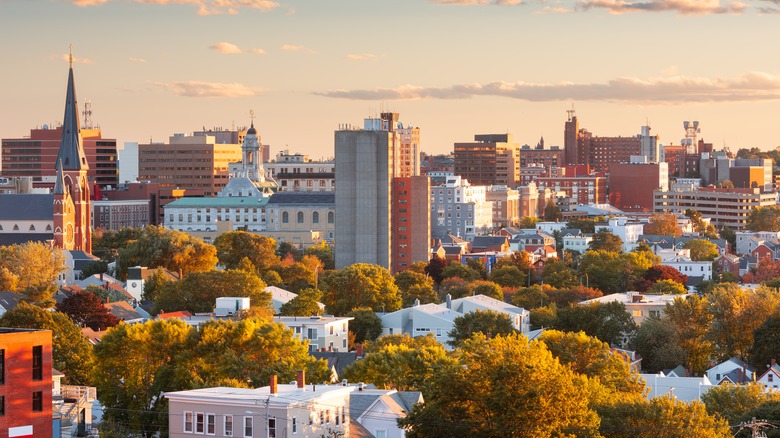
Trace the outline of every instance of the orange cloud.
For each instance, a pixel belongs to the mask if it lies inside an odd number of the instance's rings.
[[[156,82],[155,84],[177,95],[189,97],[207,98],[222,97],[238,97],[253,96],[260,92],[242,84],[236,83],[226,83],[193,81],[182,81],[180,82]]]

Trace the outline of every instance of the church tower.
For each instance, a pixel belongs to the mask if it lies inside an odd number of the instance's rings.
[[[78,250],[91,253],[91,223],[90,188],[87,175],[88,165],[82,144],[81,127],[79,121],[72,64],[73,57],[71,52],[64,117],[62,131],[62,139],[56,163],[57,173],[54,194],[54,237],[55,245],[63,249],[72,250]]]
[[[250,111],[251,122],[251,126],[247,132],[242,145],[242,153],[243,171],[244,175],[252,181],[261,183],[265,181],[265,177],[262,158],[262,144],[253,123],[254,119],[254,110]]]

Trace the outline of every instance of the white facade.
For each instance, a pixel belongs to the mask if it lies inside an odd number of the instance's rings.
[[[595,225],[595,231],[598,232],[603,229],[604,229],[620,237],[623,242],[623,252],[629,252],[636,248],[638,239],[641,234],[643,234],[644,225],[637,222],[629,222],[629,219],[625,217],[616,217],[610,219],[607,225]]]
[[[348,337],[349,321],[355,319],[350,317],[314,316],[301,317],[297,316],[286,317],[277,316],[272,321],[282,323],[294,332],[295,336],[300,339],[309,341],[309,347],[310,351],[340,351],[344,352],[348,351]]]
[[[647,398],[650,399],[660,397],[673,397],[681,401],[686,402],[700,401],[700,397],[708,391],[714,386],[706,375],[702,377],[682,377],[666,376],[662,372],[657,374],[639,374],[645,381],[648,389]]]
[[[736,231],[736,246],[735,250],[737,254],[750,254],[754,249],[767,240],[776,239],[780,239],[780,231],[776,232],[766,231],[759,232],[743,231]]]
[[[564,251],[568,250],[573,251],[577,251],[581,254],[584,254],[588,249],[589,244],[593,240],[592,236],[565,236],[563,239],[563,247]]]
[[[444,237],[449,233],[470,241],[479,233],[486,233],[493,225],[492,217],[493,203],[486,200],[487,186],[473,186],[466,180],[459,176],[449,177],[445,186],[435,186],[431,188],[431,235],[437,237]]]
[[[585,305],[597,302],[600,303],[620,302],[626,307],[626,311],[633,317],[635,324],[640,325],[647,317],[660,317],[664,315],[665,309],[667,304],[672,304],[676,298],[687,299],[691,294],[666,295],[648,294],[644,294],[633,291],[623,293],[616,293],[584,301],[579,304]]]
[[[661,265],[673,267],[683,274],[689,277],[703,277],[703,280],[712,280],[712,262],[708,261],[692,261],[690,258],[690,249],[666,249],[656,251],[656,255],[661,256]]]
[[[288,149],[276,154],[275,160],[264,165],[266,178],[276,180],[284,191],[335,191],[335,179],[334,174],[335,164],[334,160],[316,161],[310,159],[308,155],[297,153],[290,153]]]
[[[119,183],[138,181],[139,158],[138,147],[138,142],[124,142],[123,148],[118,148],[118,150]]]

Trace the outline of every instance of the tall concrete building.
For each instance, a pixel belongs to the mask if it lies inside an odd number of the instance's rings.
[[[520,179],[520,146],[513,142],[512,134],[487,134],[474,136],[474,142],[454,143],[454,169],[455,175],[460,176],[475,185],[506,185],[511,187],[515,186]]]
[[[428,215],[429,178],[419,176],[419,128],[405,127],[398,120],[398,113],[382,113],[380,118],[365,119],[363,130],[345,126],[335,132],[335,177],[336,193],[335,262],[337,270],[355,263],[366,263],[375,264],[396,271],[404,270],[414,261],[428,261],[427,245],[430,241],[430,221],[420,219]],[[423,255],[420,245],[423,240],[426,249]]]
[[[218,143],[215,137],[208,135],[185,136],[181,134],[177,134],[169,138],[169,144],[154,143],[138,145],[139,157],[139,180],[147,180],[154,183],[158,183],[163,187],[170,187],[184,189],[202,190],[206,196],[216,195],[229,180],[229,163],[242,161],[242,144]]]

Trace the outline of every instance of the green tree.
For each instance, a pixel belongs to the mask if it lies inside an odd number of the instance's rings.
[[[296,246],[289,242],[284,241],[279,243],[275,253],[280,260],[284,260],[290,258],[295,261],[299,261],[301,259],[302,255]]]
[[[187,348],[186,340],[192,329],[183,321],[176,319],[149,321],[143,324],[121,324],[111,329],[95,347],[96,363],[94,378],[101,404],[105,407],[103,418],[117,423],[148,438],[159,432],[165,433],[168,424],[167,399],[162,396],[164,392],[186,388],[176,383],[176,360],[178,355]]]
[[[648,288],[647,292],[651,294],[686,294],[687,290],[684,285],[672,280],[666,279],[657,282]]]
[[[754,208],[748,215],[746,226],[750,231],[780,231],[780,207],[773,205],[772,206],[758,207]]]
[[[540,307],[546,306],[551,302],[548,293],[552,288],[548,285],[540,285],[536,284],[526,288],[519,289],[512,297],[512,301],[516,306],[521,307],[527,310],[531,310]]]
[[[686,368],[692,369],[695,374],[699,375],[708,369],[714,352],[714,345],[707,335],[712,321],[712,315],[709,311],[706,299],[694,295],[686,298],[675,298],[674,302],[666,305],[665,314],[674,325],[679,347],[684,351],[687,359]]]
[[[266,271],[281,264],[279,258],[276,254],[276,243],[274,239],[242,231],[237,231],[220,234],[214,241],[217,256],[221,265],[228,269],[236,269],[241,261],[247,257],[257,271],[261,275]]]
[[[667,318],[649,317],[640,324],[630,346],[642,357],[642,369],[649,373],[656,373],[665,369],[674,368],[679,365],[688,363],[688,358],[686,353],[680,345],[680,339],[678,333],[678,329],[672,320]]]
[[[513,265],[496,267],[491,271],[490,280],[504,287],[522,287],[527,285],[527,276],[525,272],[521,272],[517,267]]]
[[[56,311],[50,311],[21,301],[16,307],[4,313],[0,320],[0,327],[41,329],[52,331],[52,366],[65,374],[67,383],[75,385],[88,385],[92,383],[94,360],[92,347],[72,320],[66,314]]]
[[[736,235],[735,230],[725,227],[720,230],[719,234],[720,234],[721,238],[726,239],[729,244],[732,248],[736,248]]]
[[[369,308],[358,308],[349,312],[346,316],[354,318],[349,324],[350,330],[354,335],[354,343],[361,344],[366,341],[374,341],[382,334],[382,323],[380,318],[374,311]]]
[[[517,332],[513,326],[510,317],[505,314],[489,310],[476,310],[457,317],[454,321],[453,328],[447,335],[451,338],[448,342],[450,346],[457,348],[461,346],[465,340],[470,338],[476,333],[481,333],[488,337],[512,334]]]
[[[460,278],[468,282],[472,282],[481,278],[481,275],[476,271],[470,267],[459,262],[451,262],[444,270],[442,273],[443,280],[444,279],[455,277]]]
[[[469,283],[459,277],[451,277],[443,280],[439,286],[439,298],[442,302],[447,295],[450,295],[454,299],[462,298],[470,295]]]
[[[690,256],[693,261],[714,261],[719,255],[719,253],[716,245],[707,240],[701,239],[694,239],[687,242],[682,247],[690,250]]]
[[[108,263],[101,260],[89,264],[81,269],[80,279],[84,279],[88,278],[93,275],[97,275],[105,273],[108,273]]]
[[[591,234],[595,233],[595,226],[597,222],[595,219],[585,218],[573,218],[567,222],[566,228],[578,229],[584,234]]]
[[[436,285],[438,285],[442,282],[443,278],[442,274],[444,270],[447,266],[447,260],[441,258],[434,254],[428,263],[425,269],[425,273],[429,275],[433,280]]]
[[[757,368],[763,368],[766,364],[770,364],[772,359],[780,358],[780,316],[776,313],[765,319],[753,334],[753,343],[749,351],[749,362]]]
[[[408,437],[434,437],[471,436],[496,437],[514,436],[521,437],[576,436],[580,437],[597,436],[598,416],[588,405],[589,391],[586,378],[576,374],[556,360],[542,342],[529,342],[521,335],[500,336],[488,339],[481,335],[476,335],[454,353],[455,363],[444,367],[431,377],[431,384],[426,385],[425,402],[416,406],[399,424],[409,429]]]
[[[545,284],[548,284],[555,288],[571,288],[576,286],[580,283],[573,270],[563,262],[556,259],[553,259],[545,264],[542,274],[542,278]]]
[[[714,386],[705,393],[701,395],[701,399],[710,415],[719,415],[731,424],[738,424],[740,419],[744,417],[748,412],[757,408],[764,403],[780,401],[780,393],[773,391],[767,392],[763,385],[752,382],[745,385],[726,384]]]
[[[106,262],[112,262],[118,253],[128,245],[138,239],[142,232],[141,228],[124,227],[117,231],[97,229],[93,230],[92,237],[92,254],[99,257]]]
[[[605,293],[623,292],[630,289],[636,280],[644,275],[657,260],[655,256],[643,252],[639,253],[634,252],[622,254],[606,251],[587,251],[580,263],[579,275],[585,278],[587,287],[594,287]]]
[[[560,209],[551,198],[546,205],[544,211],[544,221],[560,221],[562,218],[562,214]]]
[[[636,331],[636,326],[631,315],[627,312],[623,303],[617,302],[602,303],[596,302],[588,304],[571,305],[565,308],[559,308],[557,312],[557,319],[553,328],[564,331],[574,332],[582,331],[589,336],[593,336],[611,345],[622,345],[625,338],[630,339]]]
[[[180,272],[184,274],[211,270],[217,265],[216,248],[200,239],[183,232],[173,230],[160,226],[149,225],[143,229],[137,239],[128,243],[124,248],[120,250],[117,259],[117,278],[122,280],[126,278],[128,267],[137,266],[142,266],[154,268],[163,267],[174,272]]]
[[[402,303],[402,307],[409,307],[419,300],[420,304],[426,304],[438,302],[438,297],[432,286],[428,284],[417,284],[411,286],[405,292],[401,291]]]
[[[0,264],[3,268],[6,281],[5,286],[15,286],[12,291],[25,295],[28,301],[43,307],[52,307],[55,303],[51,296],[58,290],[55,284],[60,274],[66,270],[64,253],[58,248],[39,242],[28,242],[22,244],[0,247]]]
[[[602,229],[593,234],[592,240],[588,245],[588,250],[593,251],[605,251],[617,253],[622,252],[623,241],[620,237],[605,229]]]
[[[315,287],[316,283],[318,283],[318,275],[315,269],[310,269],[310,267],[301,262],[295,262],[287,266],[278,268],[278,271],[282,280],[283,288],[297,294],[301,290]]]
[[[186,343],[186,348],[180,352],[176,369],[176,376],[182,388],[190,387],[195,388],[215,386],[225,386],[226,382],[244,382],[250,387],[260,387],[268,385],[271,375],[277,375],[282,382],[294,380],[298,370],[304,370],[310,381],[317,382],[328,381],[330,377],[326,361],[313,358],[308,353],[308,342],[299,340],[284,324],[271,322],[256,318],[249,318],[240,321],[220,320],[211,320],[201,325],[198,330],[190,330]]]
[[[580,285],[566,289],[552,289],[546,290],[546,293],[552,303],[556,304],[559,307],[565,307],[569,305],[596,298],[603,296],[603,293],[598,290]]]
[[[753,419],[761,419],[775,425],[780,423],[780,401],[772,400],[773,401],[766,402],[752,409],[746,413],[738,420],[737,424],[752,422]],[[748,438],[757,435],[753,435],[751,430],[745,428],[740,430],[732,436],[740,438]],[[776,438],[780,437],[780,430],[776,429],[765,430],[767,438]]]
[[[670,397],[657,397],[650,400],[618,401],[614,404],[600,409],[602,421],[600,431],[605,438],[635,438],[673,438],[687,436],[692,436],[704,438],[727,438],[731,435],[728,425],[725,420],[708,414],[703,404],[697,401],[689,403]]]
[[[504,300],[503,292],[501,288],[498,284],[491,281],[478,280],[471,283],[468,287],[469,291],[472,296],[477,295],[482,295],[502,301]]]
[[[535,229],[537,223],[541,220],[537,217],[533,216],[525,216],[519,219],[518,226],[519,227],[523,229]]]
[[[691,221],[695,232],[699,233],[700,235],[712,238],[717,238],[718,234],[715,228],[712,224],[708,223],[703,220],[702,215],[699,211],[692,209],[687,209],[684,213]]]
[[[90,292],[84,291],[77,291],[56,305],[57,311],[64,313],[70,317],[77,326],[84,327],[90,327],[92,330],[99,331],[105,330],[118,324],[119,320],[116,316],[109,312],[101,300],[97,296]]]
[[[173,281],[165,270],[164,268],[156,268],[153,273],[144,283],[143,295],[143,299],[154,301],[159,290],[167,285],[172,286]]]
[[[323,240],[317,244],[307,248],[304,250],[304,254],[317,257],[322,263],[322,269],[329,270],[335,269],[333,250],[333,246],[325,241]]]
[[[322,296],[322,292],[312,288],[300,291],[297,296],[281,306],[279,312],[280,316],[304,316],[319,315],[323,313],[323,309],[319,306],[319,301]]]
[[[270,310],[270,294],[264,290],[266,286],[255,274],[244,271],[234,270],[220,271],[214,270],[205,272],[194,272],[187,275],[181,280],[157,291],[157,296],[155,300],[155,311],[169,311],[186,310],[192,312],[211,312],[214,308],[217,297],[250,297],[252,307]]]
[[[431,335],[413,338],[406,336],[395,335],[381,338],[383,342],[367,346],[366,351],[371,351],[365,358],[348,367],[344,372],[345,378],[351,381],[371,382],[379,388],[386,389],[395,389],[399,391],[421,391],[428,387],[430,382],[439,371],[452,363],[445,350]]]
[[[334,272],[327,277],[327,281],[320,281],[323,288],[323,301],[328,312],[335,315],[344,315],[357,308],[367,307],[376,312],[381,311],[392,312],[400,309],[402,302],[401,297],[393,277],[387,269],[374,265],[358,263]]]
[[[673,214],[663,214],[653,213],[648,222],[644,227],[644,234],[655,235],[670,235],[678,238],[682,233],[682,232],[678,225],[676,216]]]

